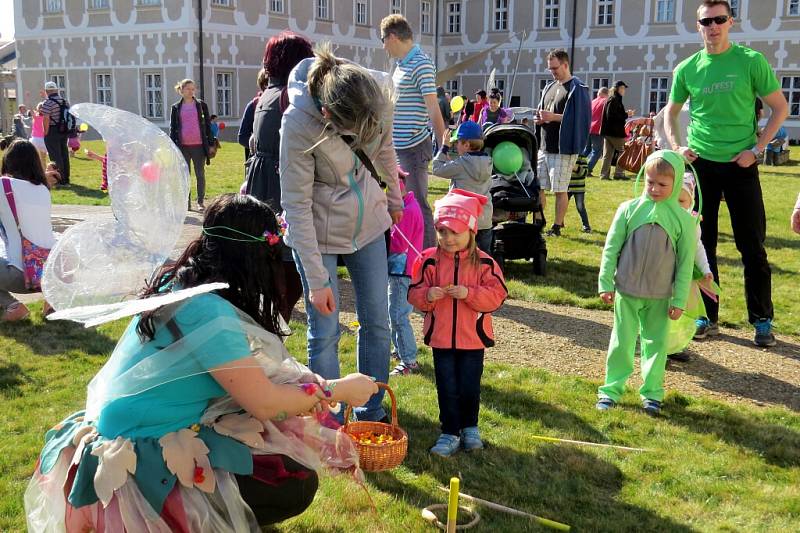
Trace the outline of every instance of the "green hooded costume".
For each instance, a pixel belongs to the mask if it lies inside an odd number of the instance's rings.
[[[671,150],[661,150],[649,155],[647,162],[660,158],[666,160],[674,168],[673,192],[666,200],[655,202],[645,193],[620,205],[608,232],[602,258],[599,277],[599,292],[615,292],[614,311],[614,324],[608,349],[605,384],[599,388],[599,396],[618,402],[623,394],[626,381],[633,371],[635,350],[637,337],[641,336],[641,370],[644,383],[639,391],[642,398],[661,401],[664,395],[663,382],[669,326],[668,310],[670,306],[686,310],[696,247],[696,220],[678,203],[685,166],[682,156]],[[637,177],[637,183],[644,173],[644,166]]]

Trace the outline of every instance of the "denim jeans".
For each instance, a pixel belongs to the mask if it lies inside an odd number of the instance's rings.
[[[411,279],[407,276],[397,275],[390,275],[388,286],[390,328],[392,341],[402,362],[409,364],[415,363],[417,359],[417,346],[413,330],[409,320],[413,307],[408,301],[407,295]]]
[[[568,199],[574,197],[575,201],[576,208],[580,216],[583,226],[590,227],[588,216],[585,205],[585,195],[584,191],[579,193],[568,193]]]
[[[436,246],[436,235],[433,223],[432,209],[428,201],[428,166],[432,158],[432,143],[430,137],[425,140],[410,148],[396,150],[399,165],[409,174],[405,181],[406,189],[413,192],[422,212],[424,224],[424,248]]]
[[[590,134],[587,143],[586,147],[581,155],[583,155],[589,158],[587,165],[589,173],[591,174],[597,162],[603,154],[604,145],[602,136],[598,134]]]
[[[488,254],[491,254],[492,236],[492,228],[487,228],[489,229],[478,230],[476,236],[476,244],[478,248]]]
[[[480,402],[480,383],[483,370],[484,350],[458,350],[433,348],[433,355],[441,428],[442,433],[459,436],[461,429],[478,425],[478,418]]]
[[[385,240],[382,234],[377,240],[352,253],[341,256],[350,275],[355,295],[356,312],[359,325],[357,336],[357,368],[359,372],[374,377],[379,382],[387,383],[389,370],[390,340],[387,288],[388,282],[388,272]],[[322,261],[329,274],[331,288],[333,292],[336,310],[329,315],[323,315],[313,307],[309,299],[309,286],[301,263],[296,252],[294,256],[302,282],[308,323],[307,335],[308,367],[328,380],[340,378],[340,365],[338,355],[338,343],[340,338],[339,319],[339,291],[337,275],[337,254],[322,254]],[[386,414],[381,404],[384,392],[380,389],[365,405],[354,409],[358,420],[381,420]],[[377,269],[376,264],[385,266]]]

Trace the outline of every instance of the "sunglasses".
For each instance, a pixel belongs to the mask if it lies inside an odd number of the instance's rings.
[[[388,37],[388,35],[382,35],[380,38],[380,42],[383,44]]]
[[[703,18],[698,20],[699,24],[705,27],[711,26],[712,22],[719,26],[723,25],[731,18],[727,15],[722,15],[720,16]]]

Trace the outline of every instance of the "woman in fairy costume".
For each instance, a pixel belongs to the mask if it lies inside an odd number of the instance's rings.
[[[90,383],[85,411],[77,412],[50,430],[24,499],[29,531],[259,531],[261,526],[299,514],[313,501],[318,481],[315,471],[322,466],[357,470],[357,455],[349,438],[324,426],[328,406],[340,401],[362,406],[378,389],[371,378],[355,373],[338,380],[324,381],[288,355],[280,339],[281,226],[268,206],[248,196],[224,195],[208,207],[201,237],[191,242],[176,263],[162,268],[152,279],[142,297],[164,302],[179,291],[192,296],[143,312],[131,321],[107,363]]]

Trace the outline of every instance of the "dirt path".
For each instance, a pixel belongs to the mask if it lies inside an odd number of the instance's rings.
[[[722,399],[759,405],[783,405],[800,412],[800,339],[778,334],[778,345],[769,349],[760,349],[751,344],[752,331],[722,328],[722,336],[692,343],[690,347],[692,357],[688,363],[669,363],[666,378],[666,388],[694,395],[706,395]],[[495,333],[497,345],[487,351],[487,360],[541,368],[564,375],[575,375],[597,380],[603,379],[605,357],[613,319],[611,312],[514,300],[508,300],[495,317]],[[351,288],[349,282],[342,282],[342,313],[339,318],[343,328],[352,330],[351,324],[355,319]],[[421,339],[422,317],[414,312],[412,319],[417,338]],[[630,385],[639,387],[638,365]]]

